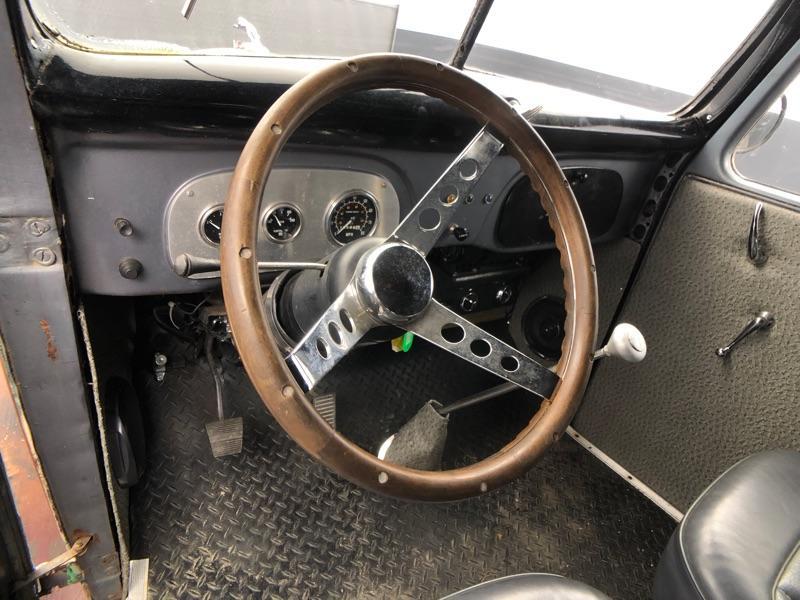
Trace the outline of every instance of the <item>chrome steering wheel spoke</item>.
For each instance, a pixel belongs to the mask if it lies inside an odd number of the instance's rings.
[[[458,207],[467,196],[488,166],[501,150],[504,144],[488,131],[487,127],[483,127],[462,152],[407,215],[389,237],[390,241],[402,242],[412,246],[425,255],[430,251],[452,220]]]
[[[436,301],[432,300],[425,311],[418,319],[407,325],[406,329],[447,351],[492,373],[544,398],[548,398],[552,394],[559,379],[553,371],[488,333]]]
[[[309,391],[343,358],[376,323],[372,316],[368,313],[359,301],[354,278],[328,308],[313,326],[293,349],[285,359],[305,390]]]

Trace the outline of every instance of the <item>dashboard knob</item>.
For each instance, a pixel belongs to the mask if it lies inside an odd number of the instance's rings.
[[[511,288],[506,285],[502,285],[497,291],[495,295],[496,302],[499,304],[504,304],[508,303],[511,299],[513,294]]]
[[[467,312],[471,312],[475,310],[478,304],[478,296],[474,291],[470,290],[465,293],[460,302],[460,306],[463,311]]]
[[[134,258],[128,257],[122,259],[119,264],[119,272],[122,277],[130,280],[137,279],[141,274],[143,270],[143,266],[141,262]]]

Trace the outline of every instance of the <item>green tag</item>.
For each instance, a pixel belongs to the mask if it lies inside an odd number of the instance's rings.
[[[83,581],[83,575],[82,571],[79,566],[75,563],[71,563],[66,567],[67,583],[72,584],[77,583]]]
[[[410,350],[413,343],[414,335],[412,332],[405,332],[401,339],[401,347],[403,352],[407,352]]]
[[[412,346],[414,335],[412,332],[407,332],[400,336],[391,340],[391,347],[394,352],[408,352]]]

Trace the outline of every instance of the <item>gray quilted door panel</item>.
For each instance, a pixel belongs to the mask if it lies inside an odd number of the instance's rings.
[[[742,457],[766,448],[800,448],[800,220],[800,213],[765,202],[763,229],[767,262],[758,268],[747,257],[747,232],[758,199],[705,180],[688,177],[681,181],[622,312],[621,320],[636,324],[646,336],[649,355],[639,366],[607,359],[598,365],[575,423],[575,429],[681,511],[719,474]],[[728,343],[757,312],[771,311],[777,320],[772,330],[752,334],[725,360],[715,355],[715,349]]]

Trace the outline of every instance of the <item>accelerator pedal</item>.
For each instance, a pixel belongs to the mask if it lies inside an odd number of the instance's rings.
[[[336,398],[335,394],[327,394],[323,395],[312,397],[312,404],[314,408],[327,423],[335,430],[336,428]]]

